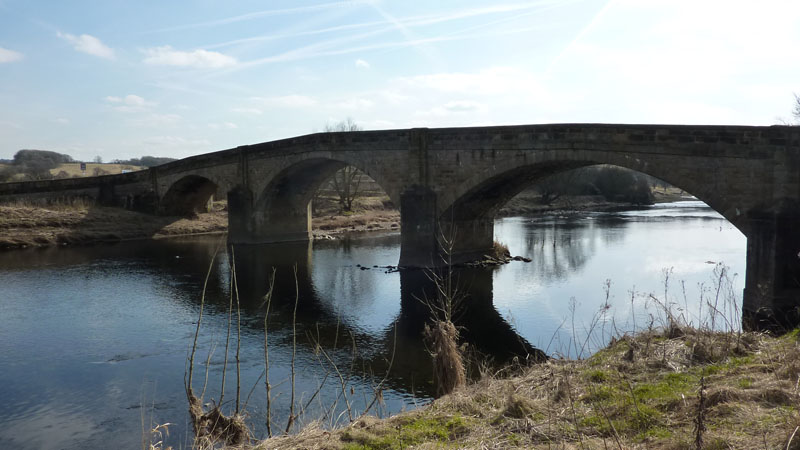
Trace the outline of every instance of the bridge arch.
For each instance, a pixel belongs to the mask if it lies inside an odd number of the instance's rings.
[[[207,212],[209,209],[209,204],[218,189],[218,184],[205,177],[197,175],[186,175],[171,184],[169,188],[160,201],[159,208],[160,212],[165,215],[184,216],[190,216],[202,212]]]
[[[372,179],[389,196],[391,201],[397,205],[396,189],[385,186],[380,175],[355,159],[339,156],[335,158],[324,154],[316,154],[288,162],[275,172],[271,178],[253,193],[252,232],[259,236],[269,236],[269,241],[276,242],[308,239],[311,233],[312,207],[311,202],[320,187],[342,168],[352,166]]]
[[[637,158],[612,152],[586,152],[579,150],[559,150],[556,156],[547,152],[537,152],[528,155],[521,161],[517,158],[498,161],[463,181],[454,189],[440,194],[440,220],[468,221],[472,220],[491,219],[502,206],[527,187],[549,176],[562,172],[589,166],[608,165],[625,168],[660,179],[693,195],[719,213],[746,235],[747,223],[739,210],[724,197],[721,190],[715,188],[716,180],[709,180],[714,171],[675,169],[673,164],[664,164],[658,156],[643,155]]]

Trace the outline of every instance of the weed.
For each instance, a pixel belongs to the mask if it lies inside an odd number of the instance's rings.
[[[459,415],[451,417],[419,417],[399,425],[393,430],[382,429],[377,432],[367,429],[350,428],[342,432],[342,439],[345,443],[344,449],[384,449],[388,450],[403,449],[425,442],[445,442],[453,440],[466,431],[468,422]]]
[[[608,380],[609,378],[608,374],[602,370],[591,370],[584,374],[586,378],[589,382],[598,383],[602,383]]]

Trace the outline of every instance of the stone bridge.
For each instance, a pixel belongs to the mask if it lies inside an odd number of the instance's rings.
[[[310,239],[311,199],[318,187],[339,168],[350,164],[376,180],[401,212],[401,266],[432,266],[441,260],[443,235],[452,240],[451,256],[456,262],[484,254],[493,244],[493,216],[507,201],[537,179],[562,171],[596,164],[608,164],[628,168],[662,179],[696,196],[725,217],[747,237],[747,267],[743,309],[745,320],[783,321],[789,314],[799,318],[800,298],[800,127],[690,126],[662,125],[559,124],[514,126],[321,133],[246,146],[187,158],[145,171],[109,176],[0,185],[0,197],[86,195],[103,203],[170,214],[183,214],[202,209],[213,194],[226,195],[229,203],[229,242],[238,244],[263,243]]]

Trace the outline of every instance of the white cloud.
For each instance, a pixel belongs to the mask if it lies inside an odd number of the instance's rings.
[[[351,109],[360,110],[367,109],[373,106],[374,102],[370,100],[361,98],[353,98],[338,102],[334,105],[336,108],[343,109]]]
[[[375,120],[367,121],[362,124],[365,129],[373,130],[380,129],[388,129],[397,128],[397,124],[395,122],[388,120],[377,119]]]
[[[238,129],[238,125],[234,123],[230,122],[224,122],[222,123],[210,123],[209,122],[208,127],[213,130],[228,129],[226,130]]]
[[[451,112],[465,112],[474,111],[482,108],[484,106],[479,103],[472,101],[453,101],[446,103],[442,108]]]
[[[143,140],[143,144],[166,148],[206,147],[211,145],[209,141],[205,139],[188,139],[178,136],[153,136]]]
[[[23,128],[20,124],[13,122],[8,121],[0,120],[0,127],[5,127],[14,129],[19,130],[23,129]]]
[[[441,73],[399,78],[395,81],[409,88],[416,89],[424,88],[447,93],[496,94],[521,95],[545,95],[546,91],[541,85],[538,79],[528,72],[513,67],[495,67],[471,73]]]
[[[58,118],[54,120],[57,123],[64,125],[66,125],[70,123],[70,120],[66,118]]]
[[[256,108],[232,108],[231,111],[237,113],[249,115],[259,115],[263,114],[263,110]]]
[[[583,110],[585,120],[657,123],[697,123],[770,124],[776,114],[787,113],[800,68],[800,59],[790,57],[800,45],[800,3],[781,0],[766,0],[762,2],[711,0],[691,3],[687,0],[619,0],[610,3],[604,14],[583,31],[559,55],[549,68],[550,87],[554,90],[576,94],[581,99],[570,107],[574,110]],[[692,7],[692,14],[686,14],[686,7]]]
[[[0,47],[0,63],[7,63],[17,61],[23,58],[23,54],[15,51]]]
[[[58,37],[70,43],[75,50],[95,56],[107,59],[114,59],[115,55],[114,50],[104,44],[97,38],[88,34],[84,34],[77,36],[71,34],[58,32]]]
[[[170,45],[146,49],[142,50],[146,56],[143,62],[152,65],[160,65],[197,68],[222,68],[236,65],[237,61],[235,58],[218,52],[201,49],[190,51],[184,51],[174,50]]]
[[[183,119],[179,114],[149,114],[142,117],[129,120],[128,123],[135,126],[146,127],[167,127],[175,125]]]
[[[272,97],[254,97],[253,100],[257,101],[267,106],[278,107],[298,108],[309,107],[317,105],[317,100],[312,97],[301,95],[295,95],[291,95]]]
[[[121,112],[141,112],[157,105],[157,102],[148,101],[138,95],[129,94],[124,97],[108,96],[105,99],[106,102],[117,105],[112,108],[115,110]]]
[[[398,126],[464,126],[491,121],[499,123],[537,123],[547,118],[544,114],[551,116],[563,112],[575,95],[554,90],[544,84],[537,73],[514,67],[491,67],[471,72],[439,72],[392,79],[372,97],[392,106],[390,110],[392,115],[381,119],[396,119],[403,113],[407,119],[398,121]]]
[[[366,61],[362,59],[357,59],[355,62],[356,67],[365,69],[369,69],[371,67],[369,63]]]
[[[437,116],[439,117],[453,115],[473,115],[473,114],[486,112],[489,109],[484,105],[474,101],[449,101],[443,105],[434,107],[427,111],[420,111],[416,113],[421,116]]]
[[[388,103],[392,105],[399,105],[407,102],[412,98],[407,95],[393,89],[389,89],[378,92],[377,95]]]

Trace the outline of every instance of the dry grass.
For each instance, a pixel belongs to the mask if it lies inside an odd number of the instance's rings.
[[[511,258],[511,254],[508,246],[504,243],[497,241],[493,241],[492,254],[488,255],[496,259],[507,259]]]
[[[400,214],[394,207],[386,195],[378,195],[374,196],[359,196],[354,203],[354,213],[341,213],[338,204],[333,197],[323,196],[316,199],[312,223],[313,232],[316,237],[334,233],[386,230],[399,230]]]
[[[206,412],[199,397],[191,396],[189,410],[195,435],[193,448],[200,449],[212,449],[223,443],[230,447],[240,446],[250,441],[249,430],[242,415],[238,414],[227,416],[221,412],[219,406],[215,406]]]
[[[681,336],[672,338],[662,332],[647,332],[615,340],[607,347],[586,360],[555,360],[523,369],[514,376],[503,379],[488,376],[437,400],[426,407],[383,420],[361,419],[343,429],[329,432],[313,425],[296,436],[274,438],[254,445],[259,449],[308,448],[328,449],[459,448],[656,449],[695,449],[695,422],[698,412],[700,378],[704,378],[706,387],[703,417],[702,448],[745,449],[800,448],[799,438],[790,439],[800,422],[798,411],[798,368],[800,364],[800,344],[797,331],[779,338],[753,333],[721,333],[684,329]],[[700,360],[696,356],[699,350],[712,357]]]
[[[464,363],[457,343],[459,334],[453,322],[438,320],[430,324],[425,324],[423,334],[433,359],[434,375],[434,380],[438,396],[451,393],[466,384],[466,379]]]
[[[95,206],[89,202],[77,200],[68,202],[59,202],[42,205],[28,203],[0,204],[0,249],[83,244],[145,238],[216,232],[224,232],[227,228],[227,215],[223,212],[217,211],[205,214],[199,214],[197,218],[189,219],[185,218],[156,216],[116,208]]]

